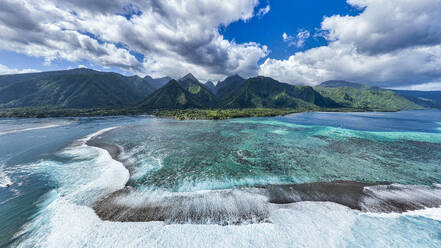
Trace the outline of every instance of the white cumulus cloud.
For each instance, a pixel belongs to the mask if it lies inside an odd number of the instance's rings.
[[[260,67],[260,74],[273,77],[282,81],[290,83],[302,83],[314,85],[326,80],[335,79],[342,79],[356,81],[362,83],[390,87],[402,87],[421,84],[421,85],[440,80],[441,76],[441,0],[391,0],[387,1],[379,0],[348,0],[349,4],[360,9],[361,13],[355,16],[346,16],[336,15],[324,18],[320,30],[328,41],[328,45],[310,49],[302,52],[297,52],[285,60],[280,60],[268,58]],[[290,41],[290,35],[283,35],[284,40]]]
[[[0,49],[16,51],[32,56],[44,57],[48,63],[55,59],[61,58],[71,61],[80,61],[85,59],[104,67],[114,67],[140,74],[150,74],[154,76],[165,76],[179,77],[186,73],[191,72],[201,79],[211,79],[216,80],[231,74],[256,75],[259,68],[257,62],[268,54],[267,47],[254,42],[240,44],[224,39],[218,28],[239,20],[248,20],[255,15],[261,15],[269,11],[269,5],[263,10],[255,13],[255,7],[259,4],[258,0],[213,1],[199,0],[172,0],[166,1],[152,0],[146,1],[130,0],[98,0],[94,1],[80,0],[59,1],[55,0],[2,0],[0,14]]]
[[[10,68],[4,65],[0,64],[0,75],[11,74],[28,73],[36,72],[40,72],[39,70],[33,69],[22,69]]]

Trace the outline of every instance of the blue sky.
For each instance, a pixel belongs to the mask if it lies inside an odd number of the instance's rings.
[[[345,15],[353,15],[359,13],[359,11],[346,3],[344,0],[322,1],[287,1],[277,0],[270,2],[270,10],[265,16],[254,18],[246,22],[240,21],[230,24],[228,27],[220,29],[222,34],[229,40],[235,40],[240,43],[255,41],[256,42],[267,45],[271,51],[270,57],[277,59],[286,59],[295,52],[327,44],[326,39],[319,37],[310,39],[306,42],[304,47],[298,48],[290,45],[282,40],[282,33],[292,34],[296,34],[301,30],[307,30],[312,33],[320,26],[324,16],[331,16],[336,14]],[[257,8],[264,8],[269,2],[262,1]]]
[[[340,0],[328,1],[312,0],[308,1],[254,0],[180,0],[158,1],[106,0],[72,0],[60,2],[55,0],[3,0],[0,4],[0,74],[55,70],[84,67],[105,71],[113,71],[127,75],[143,75],[180,77],[190,72],[201,80],[221,80],[229,75],[237,73],[245,77],[260,75],[269,76],[285,83],[315,85],[326,80],[338,79],[391,88],[401,88],[431,90],[441,88],[441,0],[410,1],[406,0]]]

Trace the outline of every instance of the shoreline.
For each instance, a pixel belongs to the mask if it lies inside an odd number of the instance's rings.
[[[315,112],[344,113],[381,112],[399,112],[407,109],[365,109],[343,108],[321,108],[313,109],[259,108],[229,109],[173,109],[171,110],[163,109],[143,111],[134,109],[21,109],[0,109],[0,118],[52,118],[63,117],[67,118],[90,117],[121,116],[138,116],[149,115],[161,118],[168,118],[180,120],[219,120],[239,118],[258,117],[266,117],[283,116],[294,113]]]
[[[169,224],[173,223],[182,224],[186,223],[203,224],[218,224],[222,225],[269,222],[269,210],[273,208],[282,208],[290,204],[307,201],[318,202],[333,202],[364,213],[401,213],[429,208],[436,208],[441,206],[441,188],[438,184],[433,187],[417,185],[405,185],[389,183],[382,183],[378,184],[350,181],[319,182],[283,185],[269,185],[257,187],[240,187],[231,189],[181,193],[176,192],[154,191],[147,193],[155,196],[150,198],[141,194],[129,186],[127,181],[125,187],[97,200],[92,207],[96,214],[103,220],[119,222],[138,222],[163,221]],[[120,158],[121,151],[118,146],[101,142],[96,139],[99,135],[88,140],[85,144],[106,150],[114,160],[121,162],[130,173],[131,167],[127,161]],[[138,204],[132,205],[128,203],[134,194]],[[232,210],[229,204],[234,201],[239,206]],[[209,207],[199,208],[200,205]]]

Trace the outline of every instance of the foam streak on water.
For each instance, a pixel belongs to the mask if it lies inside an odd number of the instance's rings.
[[[7,187],[11,185],[12,183],[11,179],[10,178],[4,170],[4,166],[2,165],[0,165],[0,187],[6,188]]]
[[[4,135],[17,133],[22,132],[37,130],[42,129],[54,128],[63,126],[68,125],[73,123],[69,121],[57,121],[53,123],[45,123],[30,125],[28,126],[18,127],[18,129],[16,125],[13,126],[13,129],[4,131],[0,131],[0,136]]]

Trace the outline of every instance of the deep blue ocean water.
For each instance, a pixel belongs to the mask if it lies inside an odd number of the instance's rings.
[[[135,205],[147,201],[159,201],[170,195],[184,195],[278,184],[293,184],[344,180],[378,184],[385,182],[437,188],[441,182],[441,111],[405,111],[392,113],[303,113],[271,118],[249,118],[218,121],[181,121],[148,117],[65,118],[41,119],[0,119],[0,221],[0,246],[6,245],[22,247],[119,247],[123,246],[156,247],[224,247],[228,246],[253,247],[441,247],[441,211],[437,208],[390,214],[363,213],[332,202],[298,202],[282,208],[269,205],[270,222],[223,226],[215,224],[168,224],[161,222],[120,223],[100,220],[91,207],[94,202],[127,185],[131,187],[134,193],[121,200],[121,204]],[[121,150],[121,158],[130,164],[130,173],[120,162],[113,160],[105,150],[89,146],[84,143],[94,135],[102,142],[115,145]],[[266,198],[237,191],[250,204],[246,206],[231,203],[231,208],[250,207],[265,202]],[[215,208],[217,199],[203,208]]]

